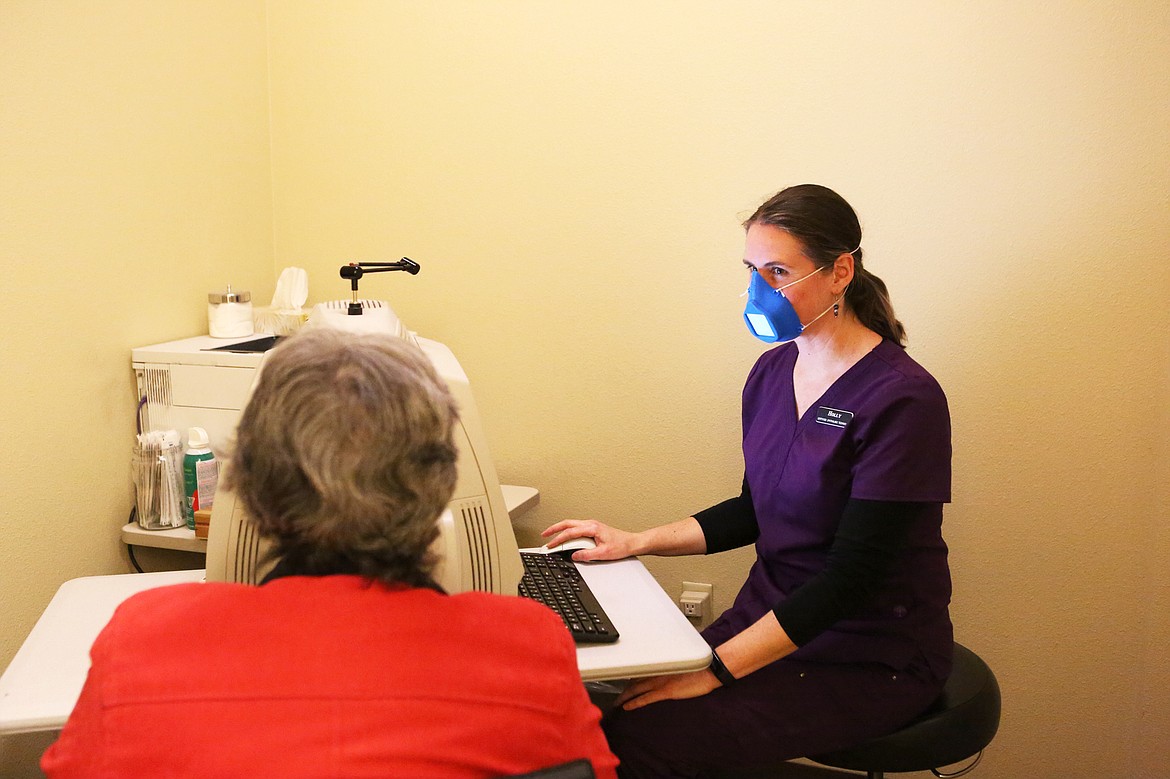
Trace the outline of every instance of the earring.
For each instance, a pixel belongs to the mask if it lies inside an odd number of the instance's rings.
[[[834,303],[833,308],[833,315],[835,318],[839,316],[839,303]]]

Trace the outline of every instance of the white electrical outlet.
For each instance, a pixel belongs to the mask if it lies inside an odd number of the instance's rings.
[[[679,599],[679,605],[684,615],[691,619],[702,621],[710,616],[712,609],[713,585],[705,583],[688,582],[684,581],[682,587],[682,593]]]

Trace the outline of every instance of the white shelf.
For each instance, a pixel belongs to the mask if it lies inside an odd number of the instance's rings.
[[[511,520],[514,521],[539,503],[539,492],[536,488],[516,485],[501,485],[506,509]]]
[[[155,531],[145,530],[135,523],[128,523],[122,527],[121,538],[128,545],[168,549],[206,554],[207,540],[196,538],[192,529],[182,528]],[[505,503],[509,516],[513,521],[539,503],[539,492],[536,488],[514,485],[501,485]]]
[[[135,546],[145,546],[206,554],[207,540],[195,537],[194,531],[185,527],[165,530],[152,531],[143,529],[136,523],[128,523],[122,527],[121,536],[124,543]]]

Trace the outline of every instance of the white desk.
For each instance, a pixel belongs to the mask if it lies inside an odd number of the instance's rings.
[[[204,570],[82,577],[65,582],[56,593],[0,679],[0,733],[17,733],[58,729],[62,727],[79,695],[89,668],[89,648],[120,603],[135,593],[158,586],[203,580]]]
[[[708,666],[711,656],[709,647],[677,606],[638,559],[632,558],[618,561],[577,564],[578,569],[619,633],[619,640],[612,644],[577,645],[577,663],[584,681],[594,681],[669,674],[703,669]]]
[[[52,730],[62,727],[78,698],[89,668],[89,648],[118,605],[136,592],[160,586],[203,580],[204,570],[84,577],[67,581],[59,589],[0,679],[0,734]],[[615,644],[578,646],[577,659],[583,680],[591,681],[673,673],[705,668],[710,660],[709,647],[640,562],[632,560],[577,565],[621,636]]]

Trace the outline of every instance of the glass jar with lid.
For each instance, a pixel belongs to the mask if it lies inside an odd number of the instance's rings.
[[[208,311],[209,333],[211,337],[220,338],[246,337],[253,334],[254,330],[251,296],[249,291],[234,291],[228,283],[225,291],[210,292],[208,296]]]

